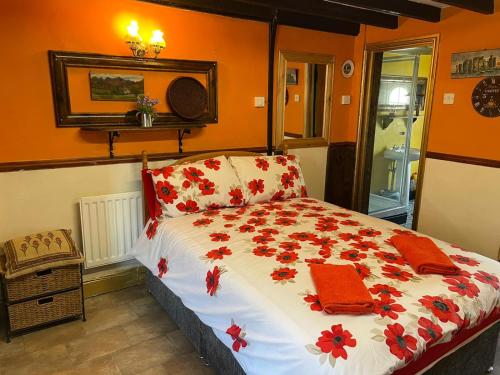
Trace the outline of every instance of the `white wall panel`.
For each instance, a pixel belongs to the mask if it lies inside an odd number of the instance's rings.
[[[327,161],[328,147],[316,147],[312,148],[302,148],[289,150],[289,153],[299,156],[309,196],[315,198],[323,200],[325,192],[326,166]]]
[[[426,163],[425,174],[419,219],[418,230],[429,235],[457,244],[469,250],[477,252],[492,258],[497,259],[500,246],[500,169],[433,159],[427,158]]]

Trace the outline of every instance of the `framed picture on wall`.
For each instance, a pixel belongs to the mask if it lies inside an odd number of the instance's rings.
[[[142,75],[118,74],[90,72],[91,100],[130,101],[135,102],[138,95],[144,95],[144,76]]]
[[[452,54],[452,61],[451,74],[453,79],[478,77],[487,76],[496,76],[500,75],[500,49],[493,49],[491,50],[487,50],[468,52],[456,53]]]
[[[298,85],[298,69],[293,68],[289,68],[288,70],[287,68],[286,81],[287,85]]]

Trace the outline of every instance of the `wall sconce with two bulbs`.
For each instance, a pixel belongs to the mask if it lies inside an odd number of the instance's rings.
[[[152,35],[150,39],[148,44],[144,43],[142,38],[139,32],[139,27],[137,21],[132,20],[127,27],[127,31],[126,42],[129,46],[132,52],[134,57],[145,57],[148,53],[154,54],[153,58],[157,58],[161,51],[166,47],[166,43],[163,37],[163,32],[160,30],[153,30]]]

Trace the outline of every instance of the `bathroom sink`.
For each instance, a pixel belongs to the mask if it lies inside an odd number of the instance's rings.
[[[384,151],[384,158],[392,160],[395,160],[402,161],[404,156],[404,149],[388,149]],[[420,156],[420,150],[415,148],[411,148],[409,154],[409,161],[414,161],[419,160]]]

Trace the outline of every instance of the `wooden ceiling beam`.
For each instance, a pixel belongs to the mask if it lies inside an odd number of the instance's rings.
[[[271,9],[263,7],[239,3],[231,0],[150,0],[143,0],[141,1],[152,3],[196,11],[232,17],[259,21],[270,22],[273,17],[273,12]]]
[[[379,12],[392,15],[408,17],[430,22],[439,22],[441,19],[441,9],[435,6],[413,2],[405,0],[325,0],[326,2],[334,4],[345,5],[361,9]]]
[[[437,2],[453,6],[472,11],[484,14],[493,14],[495,11],[495,0],[435,0]]]
[[[353,8],[353,7],[329,3],[323,0],[235,0],[235,2],[266,7],[273,9],[277,9],[281,11],[293,12],[302,15],[317,16],[334,20],[340,20],[350,22],[361,23],[385,28],[394,29],[398,28],[398,17],[395,15],[381,13],[363,9]]]
[[[274,17],[275,9],[265,6],[230,0],[142,0],[142,1],[197,11],[208,13],[221,15],[270,23]],[[284,11],[278,13],[278,24],[298,27],[341,34],[355,36],[359,34],[360,27],[359,23],[337,20],[333,20],[325,17],[310,15],[306,15],[294,12]]]
[[[298,13],[283,11],[278,12],[278,24],[322,31],[353,36],[357,36],[360,31],[360,24],[338,20],[333,20],[328,18],[315,16],[305,16]]]

